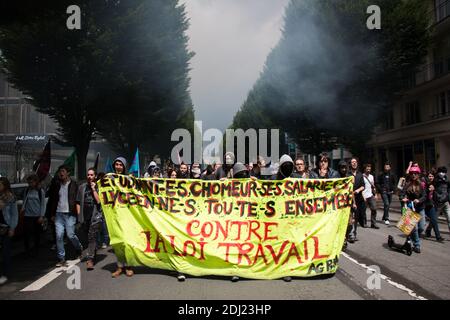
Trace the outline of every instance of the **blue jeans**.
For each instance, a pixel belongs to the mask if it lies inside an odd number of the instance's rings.
[[[420,248],[421,243],[420,240],[420,236],[419,236],[425,229],[425,211],[423,208],[420,212],[421,218],[416,226],[412,231],[410,235],[411,239],[413,243],[414,247]]]
[[[426,215],[429,217],[430,221],[430,222],[426,230],[427,237],[431,235],[431,229],[433,228],[437,239],[441,237],[440,234],[438,223],[437,212],[435,207],[434,206],[432,207],[427,209],[426,211]]]
[[[382,198],[384,206],[384,212],[382,220],[389,220],[389,212],[390,206],[392,202],[392,194],[383,192],[382,194]]]
[[[82,250],[81,244],[78,238],[75,233],[76,216],[66,213],[57,212],[55,220],[56,236],[57,254],[58,260],[65,260],[64,236],[64,232],[66,230],[67,236],[72,243],[76,250]]]
[[[2,268],[0,274],[1,275],[8,277],[10,276],[11,264],[11,238],[10,238],[7,233],[6,235],[0,236],[0,242],[2,245],[2,262],[1,266]]]

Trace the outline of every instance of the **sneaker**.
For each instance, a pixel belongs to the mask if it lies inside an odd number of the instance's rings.
[[[385,225],[390,225],[390,221],[388,220],[386,220],[384,221]]]
[[[106,249],[107,248],[107,244],[105,243],[103,243],[101,247],[102,249]]]
[[[54,266],[59,267],[67,267],[67,262],[65,260],[61,260]]]
[[[8,280],[9,279],[5,276],[1,276],[0,279],[0,285],[1,285],[5,284]]]
[[[417,253],[421,253],[420,247],[415,247],[414,246],[413,251]]]
[[[292,278],[289,276],[285,277],[282,279],[286,282],[291,282]]]
[[[237,276],[233,276],[231,279],[232,282],[237,282],[239,279],[239,277]]]
[[[442,237],[440,237],[436,239],[438,242],[442,242],[446,240]]]
[[[381,229],[376,225],[371,225],[371,228],[376,229]]]
[[[87,263],[87,270],[89,271],[94,270],[94,264],[92,260],[88,260]]]
[[[183,282],[187,279],[186,278],[184,274],[180,273],[179,273],[177,277],[178,281]]]

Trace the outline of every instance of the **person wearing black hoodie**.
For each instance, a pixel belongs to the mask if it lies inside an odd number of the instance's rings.
[[[225,160],[223,165],[216,170],[215,175],[215,180],[220,180],[226,178],[232,178],[233,176],[233,169],[232,169],[235,163],[235,156],[233,152],[229,152],[225,153]]]
[[[292,177],[294,173],[294,163],[292,159],[289,155],[285,154],[281,156],[278,170],[277,174],[273,175],[270,180],[284,180],[284,179]],[[289,282],[293,279],[289,276],[287,276],[283,278],[284,281]]]

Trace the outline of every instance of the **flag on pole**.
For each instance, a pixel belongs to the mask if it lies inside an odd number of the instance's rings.
[[[110,173],[114,172],[114,170],[111,159],[108,157],[105,164],[104,172],[106,173]]]
[[[95,160],[93,168],[94,168],[97,173],[98,170],[98,166],[100,154],[100,152],[98,152]]]
[[[70,171],[70,175],[74,176],[75,174],[76,155],[75,149],[70,156],[64,161],[63,165],[64,165],[68,166]]]
[[[140,169],[139,156],[139,152],[138,148],[137,148],[133,161],[129,170],[129,173],[136,177],[140,178]]]
[[[33,169],[38,176],[40,180],[41,181],[45,179],[49,173],[50,169],[51,161],[51,151],[50,138],[44,147],[44,148],[38,159],[34,162]]]

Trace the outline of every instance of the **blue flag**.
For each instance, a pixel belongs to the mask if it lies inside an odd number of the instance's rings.
[[[137,148],[133,161],[129,170],[129,173],[138,178],[140,177],[140,169],[139,156],[139,152],[138,148]]]
[[[104,172],[106,173],[110,173],[114,172],[114,168],[113,167],[112,162],[109,157],[108,157],[106,161],[105,166]]]

